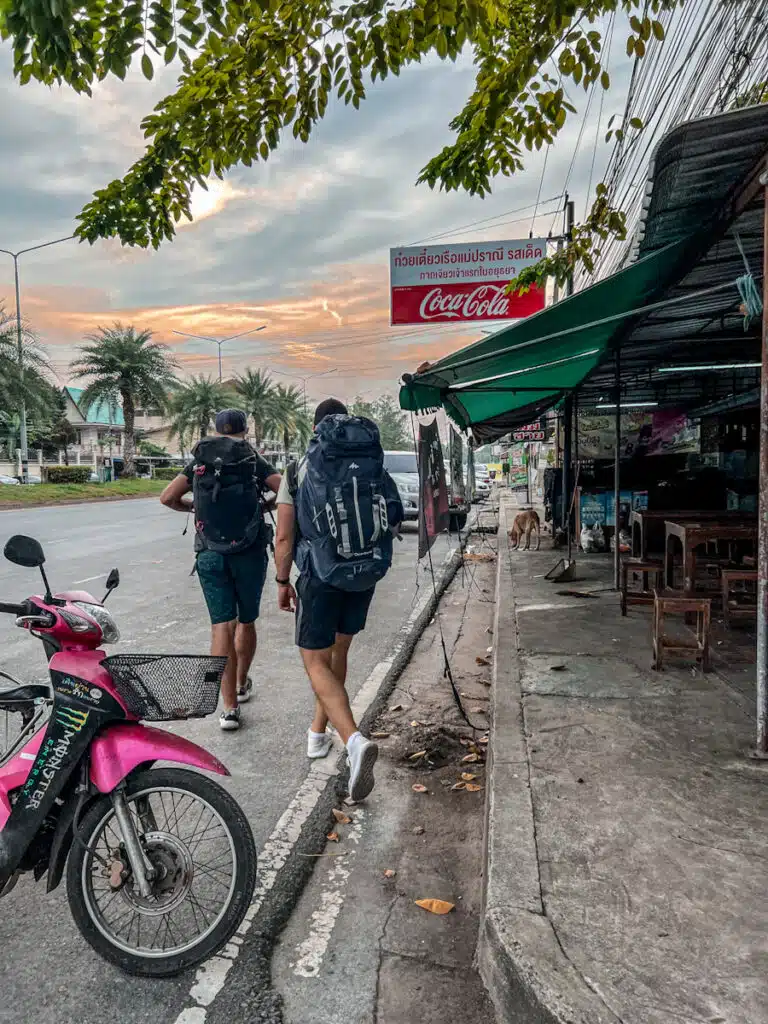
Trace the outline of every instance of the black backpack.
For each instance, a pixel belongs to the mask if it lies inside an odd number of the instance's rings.
[[[245,440],[217,436],[204,438],[194,447],[193,494],[196,529],[207,549],[221,553],[239,553],[263,539],[266,543],[266,533],[260,485],[256,478],[257,454]]]

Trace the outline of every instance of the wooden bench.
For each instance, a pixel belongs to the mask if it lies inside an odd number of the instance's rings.
[[[701,662],[703,672],[710,672],[710,643],[711,599],[683,594],[673,591],[654,591],[653,638],[653,669],[660,671],[663,667],[665,652],[680,654]],[[695,615],[695,629],[694,640],[688,641],[680,637],[667,637],[664,631],[665,614]]]
[[[627,616],[627,604],[654,604],[654,591],[660,587],[663,570],[663,562],[654,560],[638,558],[629,558],[622,560],[621,567],[620,593],[621,615]],[[634,576],[639,575],[643,576],[642,591],[628,591],[629,574]],[[649,579],[651,575],[655,576],[653,586],[649,586]]]
[[[722,603],[723,616],[726,627],[730,628],[732,619],[754,619],[757,613],[757,600],[756,593],[754,600],[740,604],[736,602],[731,603],[731,593],[733,584],[739,582],[752,582],[757,583],[757,571],[750,569],[723,569],[721,573]]]

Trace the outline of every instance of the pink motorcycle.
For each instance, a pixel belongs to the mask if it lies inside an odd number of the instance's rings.
[[[220,785],[196,771],[175,767],[154,767],[156,762],[171,762],[228,776],[229,772],[219,760],[189,740],[139,723],[201,717],[215,712],[226,658],[128,653],[107,657],[99,645],[119,640],[118,628],[103,603],[119,583],[118,570],[111,571],[102,603],[83,590],[52,595],[43,566],[45,558],[41,545],[31,537],[13,536],[5,547],[5,557],[17,565],[40,568],[46,593],[17,604],[0,604],[0,612],[16,615],[16,624],[42,640],[49,662],[51,685],[23,684],[0,672],[16,686],[0,690],[0,710],[21,715],[21,728],[0,762],[0,897],[9,893],[22,872],[32,872],[37,881],[46,875],[48,893],[60,884],[66,865],[68,903],[82,936],[100,955],[132,974],[158,977],[176,974],[212,956],[233,936],[251,902],[256,876],[256,851],[249,824],[238,804]]]

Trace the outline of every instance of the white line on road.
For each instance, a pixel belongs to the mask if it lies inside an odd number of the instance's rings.
[[[73,581],[73,585],[77,585],[86,583],[90,582],[106,577],[107,573],[101,573],[94,576],[79,580]]]
[[[347,850],[347,859],[338,858],[332,866],[319,897],[319,906],[311,915],[311,926],[308,936],[295,948],[299,958],[292,966],[295,975],[307,978],[317,977],[319,973],[337,919],[344,903],[346,884],[352,872],[353,864],[354,850]],[[346,842],[358,844],[361,836],[365,812],[358,808],[354,813],[353,824],[344,837]]]
[[[240,944],[250,929],[268,893],[273,889],[281,869],[285,864],[299,839],[303,827],[325,790],[329,779],[337,774],[334,764],[315,762],[311,766],[307,777],[282,815],[258,857],[257,882],[252,902],[230,945],[199,968],[189,994],[192,1005],[183,1010],[173,1024],[206,1024],[207,1009],[225,985],[226,978],[240,952]],[[401,628],[389,656],[375,667],[351,704],[354,715],[359,720],[375,697],[384,678],[403,646],[414,625],[431,598],[432,590],[425,588],[424,593]],[[444,572],[454,553],[454,549],[449,549],[442,567]],[[337,752],[341,752],[340,740],[336,737]]]

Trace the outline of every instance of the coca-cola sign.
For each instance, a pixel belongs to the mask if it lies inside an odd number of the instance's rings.
[[[544,289],[534,288],[523,295],[507,293],[508,285],[524,268],[537,262],[546,255],[546,239],[535,240],[460,244],[445,246],[413,247],[390,250],[391,293],[391,319],[393,324],[446,323],[520,319],[545,308]]]

